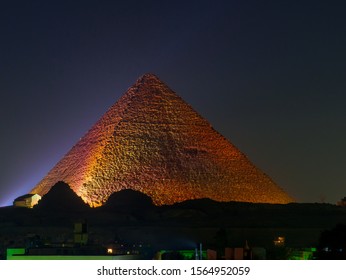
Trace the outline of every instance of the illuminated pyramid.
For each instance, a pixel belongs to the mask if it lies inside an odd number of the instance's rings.
[[[125,189],[130,189],[139,191],[151,197],[156,205],[171,204],[189,199],[208,198],[218,201],[237,201],[263,203],[289,203],[293,200],[267,176],[254,166],[236,147],[211,127],[211,125],[154,75],[146,74],[139,79],[101,118],[30,192],[45,195],[56,182],[64,180],[86,202],[92,206],[101,206],[112,193]]]

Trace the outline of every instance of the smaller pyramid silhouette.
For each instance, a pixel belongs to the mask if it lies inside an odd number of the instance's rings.
[[[129,189],[125,189],[118,192],[116,192],[110,195],[110,196],[104,205],[103,204],[104,208],[109,209],[118,210],[116,209],[127,210],[137,210],[141,211],[152,208],[154,205],[151,198],[143,193]]]
[[[65,181],[87,203],[92,206],[101,206],[112,193],[127,189],[139,191],[149,196],[156,205],[171,204],[182,201],[200,198],[208,198],[218,201],[236,201],[266,203],[290,203],[292,199],[266,175],[257,168],[231,143],[220,134],[188,104],[154,75],[146,74],[139,79],[101,118],[33,189],[32,193],[45,195],[57,181]]]
[[[59,181],[52,187],[46,195],[45,194],[35,207],[37,209],[48,211],[69,211],[73,210],[81,211],[85,210],[89,208],[87,204],[85,204],[83,200],[71,189],[69,185],[64,182]]]

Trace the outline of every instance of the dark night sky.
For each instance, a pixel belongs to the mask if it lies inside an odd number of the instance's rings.
[[[253,162],[299,202],[319,202],[323,199],[333,204],[346,194],[346,93],[346,3],[329,1],[111,1],[96,1],[1,1],[0,8],[0,76],[1,110],[0,205],[10,205],[14,198],[28,192],[56,163],[115,101],[144,73],[154,73],[189,103],[221,133],[240,149]]]

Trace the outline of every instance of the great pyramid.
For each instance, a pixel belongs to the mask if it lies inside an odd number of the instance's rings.
[[[237,201],[261,203],[288,203],[294,201],[268,177],[252,164],[234,145],[213,129],[211,125],[154,75],[146,74],[139,79],[95,124],[37,185],[32,189],[31,193],[46,194],[56,182],[65,181],[89,206],[101,206],[112,193],[125,189],[136,190],[150,196],[156,205],[171,204],[191,199],[208,198],[218,201]]]

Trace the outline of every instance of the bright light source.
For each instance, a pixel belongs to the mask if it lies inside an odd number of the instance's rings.
[[[285,244],[285,238],[284,236],[280,236],[275,239],[274,240],[274,245],[277,246],[284,246]]]

